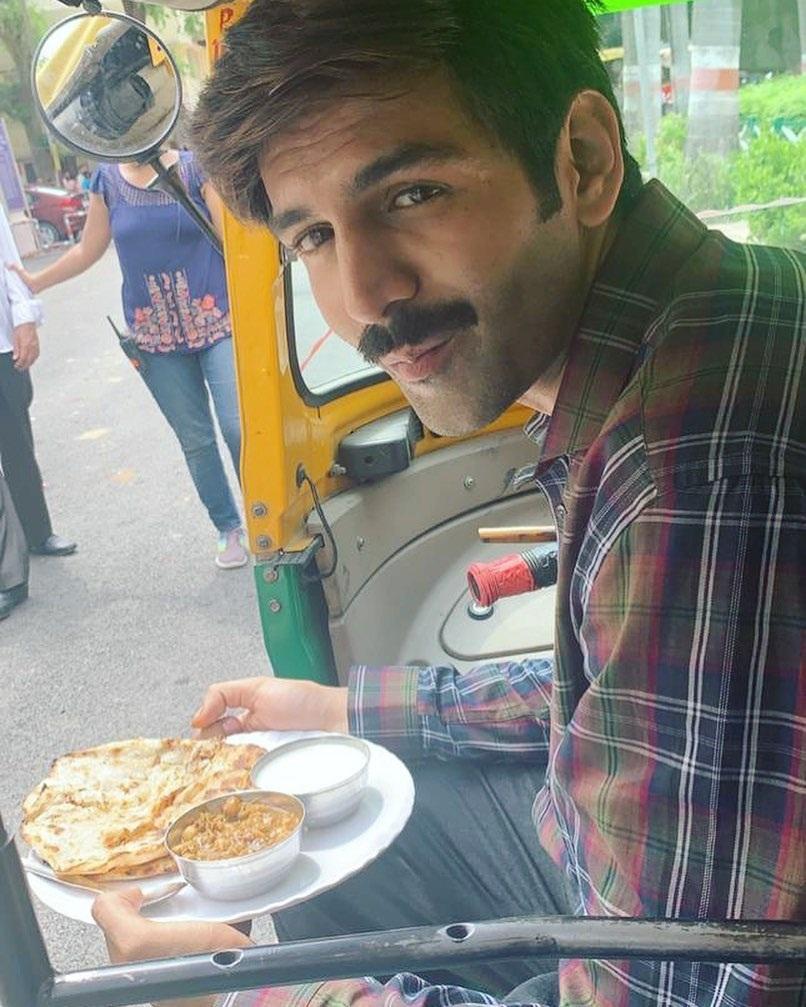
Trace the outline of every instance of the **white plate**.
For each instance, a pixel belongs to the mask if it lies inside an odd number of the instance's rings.
[[[224,902],[206,898],[188,886],[170,899],[144,910],[149,918],[166,922],[196,920],[233,923],[251,919],[295,905],[331,888],[360,871],[386,850],[402,830],[411,814],[414,798],[414,784],[408,769],[395,755],[379,745],[368,743],[371,750],[368,785],[358,809],[348,818],[329,827],[306,830],[302,840],[301,853],[288,874],[268,893],[248,899]],[[91,907],[95,893],[81,891],[29,873],[28,880],[31,890],[46,906],[72,919],[92,924]],[[287,741],[314,736],[323,732],[256,732],[230,737],[229,742],[237,744],[255,744],[270,750]],[[138,882],[144,893],[172,879],[173,874]],[[133,882],[119,882],[121,887]]]

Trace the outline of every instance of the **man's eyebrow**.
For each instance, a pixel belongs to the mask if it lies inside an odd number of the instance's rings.
[[[349,188],[352,194],[359,194],[397,171],[430,163],[439,163],[457,158],[465,154],[460,148],[451,144],[438,144],[422,142],[411,142],[402,144],[393,150],[380,156],[357,172]]]
[[[275,236],[279,236],[280,233],[308,219],[312,216],[312,211],[305,206],[292,208],[277,215],[270,213],[268,223],[269,228]]]
[[[437,144],[421,142],[409,142],[400,145],[391,151],[381,155],[357,172],[348,187],[351,195],[357,195],[398,171],[421,165],[440,163],[464,156],[464,151],[457,146],[449,144]],[[268,223],[271,230],[276,235],[307,220],[313,216],[313,212],[305,206],[292,207],[276,215],[271,215]]]

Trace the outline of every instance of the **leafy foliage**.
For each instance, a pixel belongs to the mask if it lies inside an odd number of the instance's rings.
[[[723,209],[746,204],[765,204],[786,196],[806,197],[806,139],[792,142],[775,134],[770,125],[762,129],[761,134],[749,142],[746,149],[724,159],[703,153],[692,159],[685,156],[687,121],[683,115],[669,114],[662,119],[656,141],[659,179],[695,212],[706,209]],[[806,250],[806,204],[798,206],[748,213],[747,218],[752,240]],[[645,142],[640,136],[633,152],[641,164],[646,163]],[[770,124],[778,115],[777,105],[774,113],[769,120]]]
[[[749,144],[749,148],[738,156],[732,172],[736,203],[765,203],[785,196],[806,197],[806,141],[791,142],[774,134],[769,128]],[[769,210],[748,215],[751,237],[761,242],[806,250],[806,203],[796,206]]]
[[[762,127],[771,125],[774,119],[781,117],[793,119],[806,116],[806,75],[781,75],[759,83],[746,85],[740,88],[739,93],[740,114],[745,117],[755,117]]]
[[[662,118],[656,139],[658,174],[661,181],[690,208],[696,212],[705,209],[720,209],[730,207],[733,201],[732,159],[705,153],[701,153],[694,158],[686,158],[685,152],[687,121],[683,115],[669,113]]]
[[[181,34],[192,40],[203,39],[205,34],[203,17],[198,13],[180,11],[155,5],[148,8],[148,24],[158,31],[164,31],[169,24],[175,26]]]
[[[5,80],[0,81],[0,113],[27,123],[35,113],[29,102],[28,74],[33,53],[39,40],[46,30],[47,22],[42,12],[38,9],[27,5],[26,0],[4,0],[0,6],[0,43],[6,49],[11,60],[11,70]]]

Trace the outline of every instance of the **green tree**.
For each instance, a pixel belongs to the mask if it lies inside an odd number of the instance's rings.
[[[47,27],[45,19],[40,11],[33,7],[29,7],[26,0],[3,0],[0,4],[0,43],[6,50],[11,63],[11,70],[0,79],[0,114],[15,119],[21,123],[28,139],[37,175],[42,180],[53,179],[54,167],[47,134],[37,111],[31,85],[31,67],[36,46]]]

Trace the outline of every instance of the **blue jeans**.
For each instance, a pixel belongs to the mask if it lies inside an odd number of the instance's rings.
[[[219,450],[210,405],[211,398],[222,435],[230,453],[236,473],[239,473],[241,434],[231,337],[217,342],[207,349],[192,353],[147,353],[143,377],[156,402],[179,440],[189,470],[198,494],[216,528],[223,533],[241,526],[241,519],[228,482]]]

